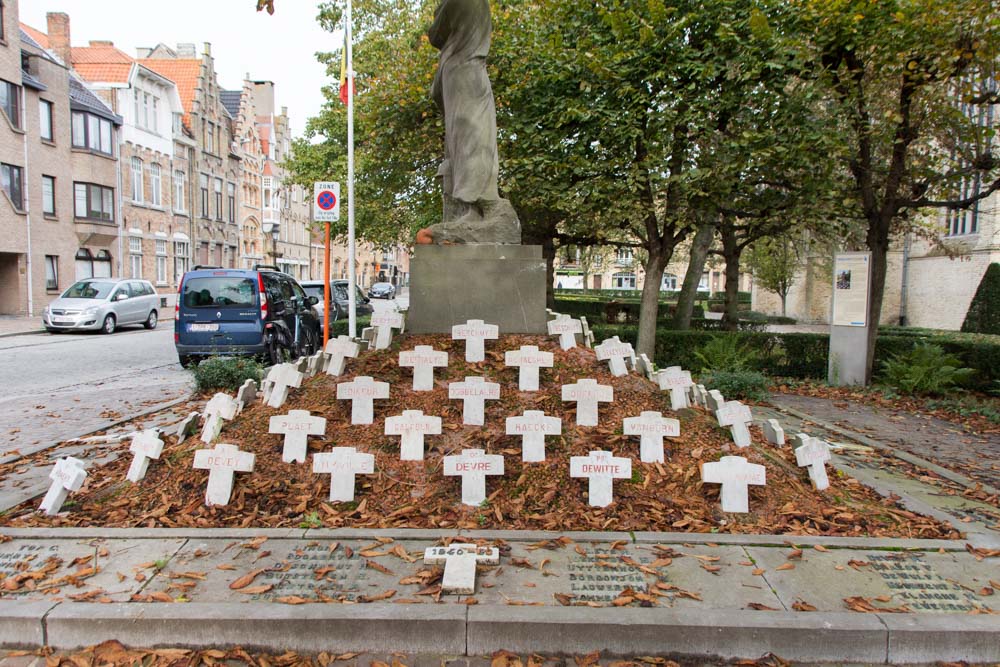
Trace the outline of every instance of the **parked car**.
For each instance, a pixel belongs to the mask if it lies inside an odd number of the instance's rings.
[[[331,280],[331,300],[333,304],[330,321],[334,322],[347,316],[349,309],[349,303],[348,280]],[[323,281],[305,281],[301,283],[307,294],[316,297],[319,302],[314,307],[322,326],[323,318],[325,309],[324,304],[324,292]],[[369,300],[360,288],[356,287],[356,304],[355,311],[357,318],[370,315],[375,311]]]
[[[183,276],[178,293],[175,324],[175,345],[180,363],[185,366],[193,365],[202,357],[217,355],[240,355],[261,356],[272,364],[315,353],[321,344],[321,327],[313,308],[316,303],[292,277],[271,267],[256,267],[252,270],[196,267]]]
[[[374,298],[378,298],[391,299],[395,297],[395,288],[391,283],[385,282],[377,282],[368,290],[369,297]]]
[[[51,303],[43,309],[42,320],[46,330],[52,333],[81,330],[99,330],[106,334],[111,334],[123,325],[143,324],[147,329],[154,329],[158,321],[159,296],[149,281],[117,278],[91,278],[76,282]]]

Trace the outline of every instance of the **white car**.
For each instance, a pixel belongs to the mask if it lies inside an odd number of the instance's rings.
[[[47,331],[54,333],[63,331],[98,330],[109,335],[122,325],[141,324],[148,329],[155,329],[158,319],[159,296],[149,281],[117,278],[91,278],[76,282],[43,310],[42,321]]]

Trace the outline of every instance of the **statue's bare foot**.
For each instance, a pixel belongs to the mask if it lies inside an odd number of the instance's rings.
[[[415,242],[418,245],[429,245],[434,243],[433,234],[429,228],[425,228],[418,231],[416,235]]]

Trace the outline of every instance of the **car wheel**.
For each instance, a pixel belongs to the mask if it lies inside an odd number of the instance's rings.
[[[286,350],[281,344],[277,335],[271,334],[268,339],[266,346],[266,353],[268,362],[272,366],[288,362],[291,356],[290,351]]]
[[[101,332],[105,334],[109,335],[114,333],[116,329],[116,320],[114,315],[109,314],[105,318],[102,325]]]
[[[182,367],[186,369],[191,368],[197,366],[198,362],[194,356],[188,355],[179,355],[179,362]]]
[[[158,321],[158,316],[156,310],[152,310],[144,323],[144,327],[147,329],[155,329],[157,325]]]

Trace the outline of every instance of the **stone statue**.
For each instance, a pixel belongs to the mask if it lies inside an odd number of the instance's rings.
[[[520,222],[508,200],[500,198],[497,185],[498,162],[495,100],[485,64],[491,41],[492,27],[489,0],[441,0],[428,33],[431,45],[440,50],[439,64],[430,93],[445,118],[445,156],[438,172],[443,191],[443,221],[417,233],[418,244],[520,244]]]

